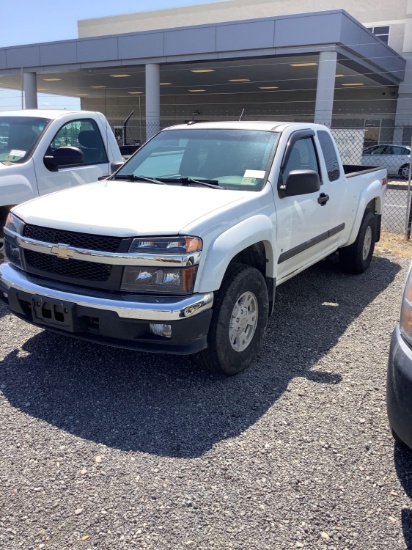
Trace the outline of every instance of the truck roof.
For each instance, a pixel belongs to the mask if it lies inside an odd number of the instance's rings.
[[[190,122],[169,127],[164,130],[187,129],[232,129],[257,130],[281,132],[290,126],[292,126],[296,129],[301,129],[310,128],[316,130],[325,129],[326,127],[322,125],[306,122],[300,123],[296,122],[274,121],[238,121],[204,122],[190,121]]]
[[[26,109],[24,110],[4,111],[0,112],[0,116],[9,116],[42,118],[46,118],[52,120],[58,119],[63,116],[72,115],[83,117],[85,115],[90,116],[91,114],[95,115],[95,112],[87,111],[70,110],[58,109]]]

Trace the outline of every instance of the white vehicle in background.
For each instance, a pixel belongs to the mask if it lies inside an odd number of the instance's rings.
[[[410,155],[411,148],[408,146],[392,144],[380,144],[369,147],[363,151],[362,160],[362,165],[367,166],[381,166],[387,169],[388,175],[393,176],[398,176],[404,179],[409,179]]]
[[[123,161],[117,142],[107,120],[103,114],[97,112],[57,110],[23,110],[0,113],[0,261],[2,257],[4,242],[3,229],[8,213],[12,207],[33,198],[52,192],[92,182],[111,174]]]

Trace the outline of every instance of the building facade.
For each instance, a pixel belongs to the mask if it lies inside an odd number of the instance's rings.
[[[27,106],[34,106],[37,91],[46,89],[51,93],[81,97],[82,108],[102,110],[114,126],[121,127],[125,118],[133,111],[130,123],[136,138],[144,139],[162,126],[191,119],[206,120],[246,117],[317,121],[328,125],[344,127],[366,127],[373,140],[410,141],[412,120],[412,0],[375,1],[333,0],[258,0],[253,4],[245,0],[227,0],[208,4],[78,21],[78,40],[19,46],[0,49],[1,86],[18,89],[23,71]]]

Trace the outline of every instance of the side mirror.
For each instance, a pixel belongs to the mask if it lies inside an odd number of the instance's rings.
[[[66,147],[62,147],[54,150],[52,154],[45,155],[44,159],[44,163],[47,168],[52,171],[56,171],[59,167],[70,166],[76,166],[84,164],[84,157],[83,153],[79,148],[75,147],[68,146]]]
[[[285,192],[286,196],[293,196],[313,193],[320,190],[320,180],[319,175],[316,171],[310,170],[292,170],[289,174],[285,186]]]
[[[125,161],[115,161],[111,163],[111,172],[112,174],[116,171],[123,166],[124,162]]]

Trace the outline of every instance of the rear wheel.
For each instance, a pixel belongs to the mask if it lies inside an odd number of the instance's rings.
[[[355,242],[352,245],[339,249],[339,259],[342,270],[349,273],[358,274],[363,273],[369,266],[371,262],[374,250],[376,239],[376,234],[377,230],[376,225],[376,217],[371,211],[367,211],[364,216]]]
[[[409,179],[409,164],[404,164],[399,170],[399,176],[404,179]]]
[[[232,375],[239,373],[249,367],[257,355],[265,329],[267,321],[269,304],[267,288],[263,275],[256,269],[243,264],[234,264],[228,271],[215,300],[214,311],[208,338],[208,348],[193,356],[193,360],[200,366],[212,372],[221,373]]]

